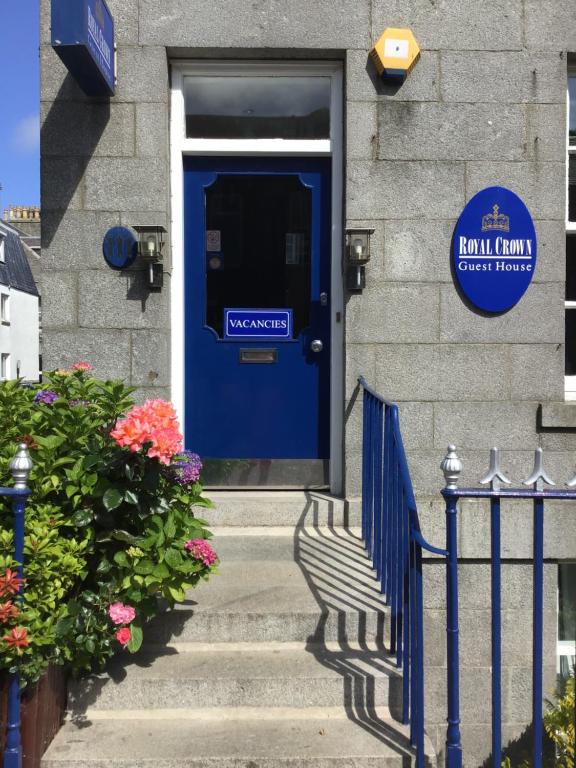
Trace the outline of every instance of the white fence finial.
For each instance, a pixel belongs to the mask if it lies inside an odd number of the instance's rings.
[[[480,484],[491,484],[491,490],[496,491],[500,489],[501,483],[506,484],[511,484],[511,481],[507,479],[500,467],[499,462],[499,451],[497,447],[493,447],[490,452],[490,466],[487,474],[480,480]]]
[[[535,450],[534,467],[532,473],[523,483],[525,485],[532,485],[536,491],[540,491],[544,490],[544,483],[551,485],[555,485],[554,481],[548,476],[543,466],[543,452],[541,447],[539,447]]]

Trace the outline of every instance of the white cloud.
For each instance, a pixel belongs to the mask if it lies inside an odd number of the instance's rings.
[[[40,128],[39,115],[31,115],[20,120],[16,125],[13,136],[13,144],[15,149],[23,153],[33,152],[38,149],[40,140]]]

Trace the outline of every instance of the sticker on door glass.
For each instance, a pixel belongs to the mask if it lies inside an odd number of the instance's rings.
[[[286,233],[285,240],[285,263],[288,265],[295,265],[307,263],[307,235],[303,232],[293,232],[291,233]]]
[[[221,230],[206,230],[206,248],[207,252],[217,252],[221,251]]]
[[[224,313],[224,330],[226,339],[265,339],[288,340],[292,339],[292,309],[235,309],[225,308]]]

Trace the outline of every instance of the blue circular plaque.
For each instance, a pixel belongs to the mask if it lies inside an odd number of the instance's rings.
[[[110,228],[103,239],[103,253],[105,260],[109,266],[115,269],[124,269],[130,266],[136,258],[137,254],[137,240],[132,230],[125,227],[117,227]]]
[[[506,188],[494,186],[480,191],[468,202],[459,219],[455,229],[452,248],[454,273],[462,291],[471,303],[480,309],[492,313],[502,313],[514,306],[522,297],[533,278],[536,266],[537,248],[536,234],[532,218],[525,204],[516,194]]]

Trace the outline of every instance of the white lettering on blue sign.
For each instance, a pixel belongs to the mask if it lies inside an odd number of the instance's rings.
[[[292,310],[275,310],[225,309],[224,316],[225,338],[249,338],[292,339]]]

